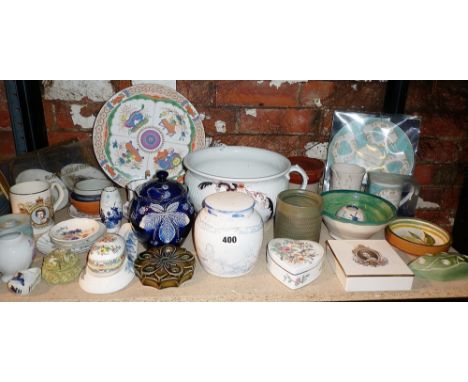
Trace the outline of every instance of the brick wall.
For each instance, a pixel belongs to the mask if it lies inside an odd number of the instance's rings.
[[[200,113],[205,115],[204,124],[206,135],[230,145],[242,145],[263,147],[287,155],[304,154],[304,146],[309,142],[328,142],[333,112],[339,110],[370,112],[381,112],[387,83],[375,81],[177,81],[177,90],[191,101]],[[426,202],[417,213],[419,217],[434,221],[448,228],[452,225],[463,179],[463,167],[468,164],[468,81],[411,81],[406,106],[406,113],[422,116],[422,127],[415,176],[422,186],[421,197]],[[44,109],[50,144],[68,141],[73,138],[88,139],[92,136],[92,124],[101,107],[110,94],[131,85],[131,80],[118,81],[76,81],[72,89],[60,89],[60,82],[44,81]],[[0,159],[11,157],[14,152],[3,85],[0,90]]]

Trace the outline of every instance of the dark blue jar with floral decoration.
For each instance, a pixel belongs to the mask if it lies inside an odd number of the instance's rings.
[[[167,180],[168,172],[164,171],[158,171],[155,177],[138,187],[135,192],[135,196],[130,205],[130,220],[135,234],[140,242],[146,246],[161,246],[167,244],[180,245],[189,233],[192,226],[194,215],[194,208],[189,199],[187,187],[173,180]]]

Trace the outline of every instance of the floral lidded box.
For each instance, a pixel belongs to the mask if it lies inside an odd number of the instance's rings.
[[[414,274],[398,254],[386,240],[327,240],[327,257],[332,268],[346,291],[398,291],[411,290],[414,278]]]
[[[307,240],[296,240],[284,238],[277,238],[272,240],[268,243],[267,252],[267,266],[271,274],[286,286],[292,289],[298,289],[310,283],[319,277],[323,268],[324,248],[319,244],[315,242]]]

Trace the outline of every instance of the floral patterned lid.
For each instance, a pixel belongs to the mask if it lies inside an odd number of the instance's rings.
[[[147,182],[139,186],[136,190],[137,196],[147,198],[154,202],[158,202],[163,201],[167,202],[172,200],[177,199],[182,196],[187,196],[187,190],[185,186],[178,182],[173,180],[168,179],[169,173],[166,171],[159,170],[156,174],[157,175]]]
[[[112,180],[121,186],[125,187],[127,183],[135,179],[145,179],[160,170],[168,171],[170,178],[182,181],[184,173],[182,163],[183,159],[188,153],[203,148],[205,144],[205,135],[200,116],[191,103],[184,97],[173,89],[161,85],[151,84],[143,84],[130,87],[115,94],[101,109],[96,119],[93,132],[93,145],[97,160],[104,171]]]
[[[324,257],[324,248],[319,243],[307,240],[296,240],[284,238],[274,238],[268,244],[268,255],[272,261],[289,273],[296,275],[312,269],[321,264]]]
[[[123,238],[117,234],[107,233],[92,246],[89,252],[87,265],[89,269],[97,273],[108,274],[119,269],[122,265],[125,259],[125,242]]]

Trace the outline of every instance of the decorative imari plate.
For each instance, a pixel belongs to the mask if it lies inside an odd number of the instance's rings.
[[[205,142],[205,135],[200,116],[191,103],[175,90],[161,85],[151,84],[143,84],[130,87],[115,94],[102,108],[96,118],[93,135],[94,150],[99,164],[112,180],[123,187],[132,180],[150,177],[159,170],[167,170],[171,179],[180,179],[184,174],[182,160],[189,152],[204,148]]]

